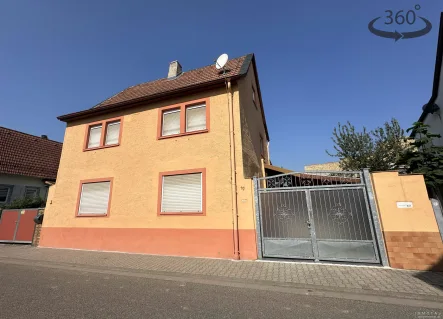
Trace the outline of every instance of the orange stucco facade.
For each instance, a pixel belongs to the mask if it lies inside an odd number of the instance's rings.
[[[433,209],[429,200],[423,176],[419,175],[400,175],[396,172],[381,172],[371,174],[377,203],[389,261],[391,267],[396,268],[422,270],[438,270],[443,271],[442,259],[443,255],[443,245]],[[411,204],[413,207],[405,207],[404,203]]]
[[[169,99],[103,115],[74,121],[67,124],[56,186],[51,187],[39,246],[148,253],[171,255],[234,258],[233,225],[234,204],[238,212],[238,239],[241,259],[255,259],[257,255],[252,177],[244,174],[245,160],[258,163],[261,172],[260,146],[256,142],[261,135],[266,137],[260,110],[246,101],[251,97],[255,78],[251,67],[248,75],[232,84],[232,101],[234,125],[236,190],[237,195],[232,193],[230,135],[228,95],[223,87],[191,95]],[[205,169],[205,215],[158,215],[159,174],[163,172]],[[158,108],[206,99],[210,114],[209,131],[196,134],[158,139]],[[113,178],[109,216],[84,217],[76,216],[80,180]],[[86,129],[89,123],[122,117],[123,120],[120,143],[115,147],[84,151]],[[254,122],[254,126],[245,127],[243,122]],[[245,145],[250,150],[244,153]]]

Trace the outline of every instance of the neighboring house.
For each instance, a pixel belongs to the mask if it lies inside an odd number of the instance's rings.
[[[443,113],[442,111],[443,105],[443,70],[442,72],[443,65],[442,61],[443,57],[443,12],[440,19],[440,26],[438,40],[434,77],[432,95],[428,103],[423,106],[423,111],[418,121],[422,122],[430,126],[430,131],[436,134],[440,134],[440,138],[434,140],[435,145],[443,146],[443,121],[442,117]],[[410,136],[414,138],[414,133]]]
[[[217,70],[214,65],[184,72],[177,60],[170,64],[168,77],[130,87],[89,109],[57,117],[67,123],[57,183],[51,188],[39,246],[134,252],[173,255],[252,259],[257,258],[253,188],[252,176],[263,176],[265,164],[269,164],[268,135],[254,55],[250,54],[228,61],[224,71]]]
[[[342,170],[339,165],[339,162],[329,162],[321,164],[316,164],[306,165],[304,168],[305,171],[340,171]]]
[[[48,183],[53,183],[56,179],[62,148],[62,143],[50,140],[45,136],[40,137],[31,135],[6,128],[0,126],[0,206],[6,205],[19,198],[26,197],[40,197],[45,199],[47,195]]]

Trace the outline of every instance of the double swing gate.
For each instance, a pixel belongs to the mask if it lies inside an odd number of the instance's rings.
[[[369,204],[367,190],[363,172],[321,172],[295,173],[284,174],[255,179],[258,214],[259,248],[263,257],[310,259],[317,261],[340,261],[374,263],[380,263],[380,258],[374,226],[373,216]]]

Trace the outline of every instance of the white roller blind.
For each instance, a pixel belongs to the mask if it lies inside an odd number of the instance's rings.
[[[89,133],[88,148],[91,148],[100,146],[101,133],[102,127],[101,125],[97,125],[99,126],[95,126],[91,127]]]
[[[192,173],[194,174],[189,174],[165,176],[163,178],[162,205],[162,212],[202,212],[202,173]]]
[[[107,214],[109,198],[110,190],[110,182],[98,182],[94,183],[86,183],[82,185],[82,189],[80,202],[78,214],[90,214],[105,215]]]
[[[111,145],[118,144],[119,140],[120,128],[120,121],[116,122],[114,122],[107,124],[106,134],[105,145]]]
[[[206,129],[206,106],[204,105],[198,105],[200,106],[195,106],[186,108],[186,132],[190,132],[195,131],[202,130]]]
[[[180,133],[180,110],[173,110],[175,111],[164,112],[163,114],[162,135],[162,136],[166,136]]]

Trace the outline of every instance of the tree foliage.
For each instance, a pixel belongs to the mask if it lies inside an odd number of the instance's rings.
[[[372,171],[381,171],[393,169],[395,166],[406,146],[404,140],[404,132],[395,118],[389,122],[385,122],[383,126],[370,131],[368,131],[364,126],[362,131],[357,131],[355,127],[349,121],[344,125],[338,123],[338,127],[334,128],[332,140],[334,143],[335,154],[326,151],[328,155],[339,158],[340,162],[340,168],[344,170],[360,170],[364,168],[368,168]]]
[[[407,173],[415,173],[424,175],[425,182],[428,187],[434,190],[440,189],[443,185],[443,147],[434,145],[433,140],[440,137],[440,135],[429,132],[429,125],[426,125],[421,122],[415,122],[412,127],[407,129],[407,132],[414,131],[415,139],[409,139],[408,147],[397,163],[399,167],[404,167]]]

